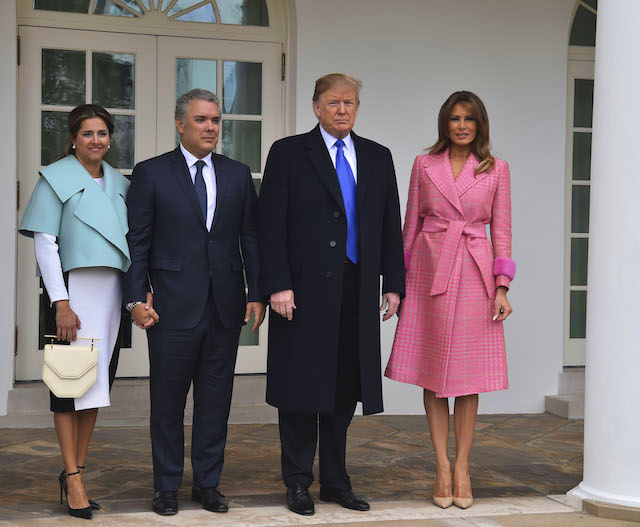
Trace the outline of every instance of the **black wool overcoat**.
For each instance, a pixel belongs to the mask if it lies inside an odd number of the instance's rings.
[[[258,235],[263,293],[267,295],[289,289],[293,289],[296,308],[292,322],[271,311],[269,322],[267,389],[267,402],[283,410],[307,412],[330,413],[334,411],[342,286],[346,248],[347,222],[338,178],[318,125],[311,132],[277,141],[271,148],[266,165],[259,198]],[[360,268],[359,321],[358,333],[363,410],[366,415],[383,411],[381,376],[380,340],[380,279],[382,275],[382,292],[396,292],[404,297],[404,268],[400,211],[395,173],[391,153],[387,148],[352,133],[357,159],[357,195],[360,233],[359,264]]]

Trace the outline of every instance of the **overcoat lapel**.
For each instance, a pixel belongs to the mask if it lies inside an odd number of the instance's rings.
[[[202,224],[206,228],[205,218],[203,217],[195,190],[186,161],[178,146],[170,158],[171,162],[170,167],[179,185],[185,194],[189,203],[200,220]]]
[[[216,205],[211,229],[212,231],[220,215],[226,194],[227,184],[227,174],[221,161],[222,157],[217,154],[212,154],[212,162],[214,167],[216,190]]]
[[[449,158],[449,149],[433,157],[435,162],[427,168],[427,175],[442,194],[463,216],[464,212],[461,205],[453,176],[451,165]]]
[[[307,150],[306,154],[310,162],[310,164],[323,182],[343,212],[345,211],[341,190],[336,171],[319,129],[319,125],[308,134],[308,138],[306,146]]]
[[[479,163],[473,154],[470,154],[466,164],[465,165],[456,180],[456,184],[458,196],[462,196],[469,189],[488,175],[490,171],[486,171],[476,175],[475,171],[479,164]]]
[[[364,203],[365,194],[369,188],[374,168],[373,164],[375,161],[371,152],[367,151],[366,143],[361,140],[357,135],[352,132],[351,134],[354,144],[357,163],[357,198],[360,211]]]

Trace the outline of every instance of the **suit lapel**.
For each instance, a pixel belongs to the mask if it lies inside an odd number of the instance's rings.
[[[464,214],[458,195],[449,158],[449,148],[443,152],[434,156],[434,162],[427,170],[427,175],[442,194],[463,216]]]
[[[173,151],[173,154],[170,158],[170,168],[178,183],[195,213],[201,221],[202,225],[206,227],[205,219],[202,214],[195,190],[186,161],[179,147]]]
[[[311,165],[325,185],[336,202],[341,207],[343,214],[345,210],[341,190],[336,171],[323,139],[318,125],[308,134],[308,138],[306,146],[307,150],[306,154],[309,160]]]
[[[223,157],[216,154],[212,154],[212,161],[215,175],[216,195],[216,205],[211,229],[212,231],[219,217],[226,194],[227,186],[227,174],[221,161]]]

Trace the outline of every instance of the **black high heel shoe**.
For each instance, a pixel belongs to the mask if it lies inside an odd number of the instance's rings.
[[[88,501],[92,510],[97,511],[98,511],[102,509],[101,505],[92,499],[89,498]],[[62,478],[65,471],[64,469],[63,469],[59,477],[60,478]],[[78,466],[78,468],[83,470],[87,467],[85,466]]]
[[[75,509],[70,507],[68,503],[68,488],[66,478],[73,475],[80,474],[79,470],[75,472],[71,473],[67,473],[63,470],[59,477],[60,491],[60,503],[63,504],[63,489],[67,503],[67,507],[69,515],[80,518],[85,519],[92,519],[93,513],[91,506],[79,509]]]
[[[101,505],[99,504],[95,501],[91,499],[88,499],[88,501],[92,510],[97,511],[102,509]],[[86,465],[81,466],[79,466],[76,468],[83,470],[87,469],[86,468]]]

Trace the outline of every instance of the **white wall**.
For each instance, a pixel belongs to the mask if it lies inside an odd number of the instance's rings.
[[[358,77],[365,83],[355,132],[388,146],[394,155],[403,214],[413,158],[436,139],[436,117],[440,106],[452,91],[466,89],[476,92],[484,101],[489,112],[495,153],[510,162],[512,178],[513,227],[513,256],[519,268],[509,296],[515,311],[506,325],[510,389],[480,396],[480,412],[544,412],[544,395],[557,393],[558,374],[562,371],[563,326],[563,289],[566,93],[568,34],[574,0],[329,0],[296,0],[297,24],[297,132],[308,131],[316,122],[310,106],[315,79],[328,72],[345,71]],[[385,379],[384,390],[386,413],[422,413],[421,389]],[[387,322],[383,329],[383,367],[388,359],[396,323]]]
[[[0,3],[0,47],[3,51],[0,55],[0,113],[3,117],[3,123],[0,129],[0,157],[3,161],[0,182],[0,248],[0,274],[3,278],[2,287],[3,293],[0,297],[0,415],[6,415],[7,394],[13,385],[14,371],[15,283],[16,272],[15,268],[16,248],[16,192],[17,158],[16,140],[17,124],[16,83],[17,68],[16,63],[16,27],[15,0],[5,0]]]

